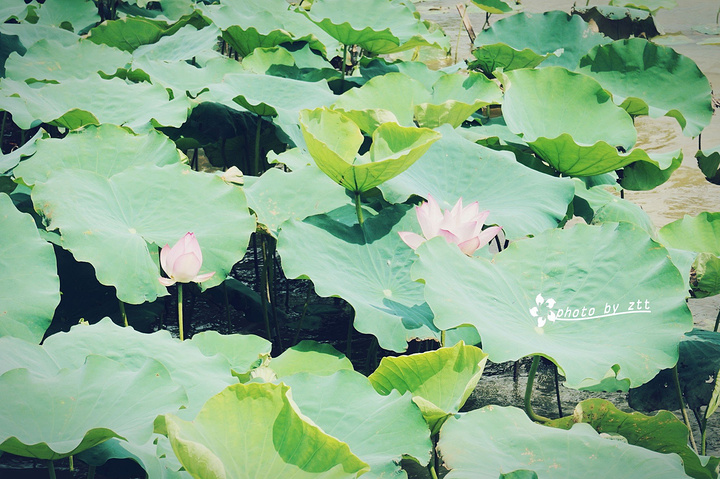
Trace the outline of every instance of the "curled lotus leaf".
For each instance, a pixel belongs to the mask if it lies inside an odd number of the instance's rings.
[[[711,87],[707,77],[702,73],[693,60],[676,52],[672,48],[658,45],[641,38],[631,38],[597,46],[580,60],[578,71],[594,78],[607,90],[612,94],[614,102],[621,106],[633,116],[648,115],[652,117],[669,116],[677,120],[685,135],[692,137],[697,136],[710,122],[713,113]]]
[[[709,182],[716,184],[720,184],[720,146],[712,148],[698,151],[695,156],[698,162],[698,166]]]
[[[511,0],[472,0],[472,3],[481,9],[491,14],[502,14],[514,12],[522,8],[519,1]]]

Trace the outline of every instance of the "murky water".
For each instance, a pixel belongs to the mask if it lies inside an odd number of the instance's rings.
[[[694,216],[704,211],[720,212],[720,186],[707,182],[698,168],[694,156],[698,149],[698,138],[685,137],[675,119],[664,117],[656,119],[641,117],[636,120],[638,135],[637,146],[653,152],[662,152],[682,149],[684,156],[682,165],[664,185],[647,192],[626,192],[626,198],[641,206],[648,213],[657,229],[685,215]],[[672,49],[694,60],[715,88],[715,96],[720,98],[720,45],[702,45],[697,43],[714,37],[696,32],[692,28],[699,25],[714,23],[719,5],[718,0],[684,0],[673,10],[660,10],[656,16],[656,24],[672,41]],[[460,0],[422,0],[415,5],[424,18],[439,23],[451,39],[453,50],[448,58],[421,58],[433,67],[442,67],[471,57],[469,39],[461,24],[461,19],[456,7]],[[497,365],[480,382],[470,401],[472,407],[478,407],[489,403],[522,407],[526,379],[523,373],[517,383],[510,380],[512,373]],[[720,307],[720,296],[710,298],[689,300],[696,327],[712,330]],[[538,377],[538,390],[533,402],[538,412],[554,417],[558,415],[551,372]],[[524,0],[524,11],[537,13],[550,10],[570,11],[575,2],[571,0]],[[720,146],[720,114],[716,112],[701,138],[702,148]],[[710,419],[708,439],[708,454],[720,455],[720,420],[717,414]],[[563,413],[568,414],[576,403],[585,398],[596,396],[561,387]],[[476,32],[480,31],[485,21],[485,13],[470,4],[467,14]],[[621,409],[628,410],[624,394],[604,395]],[[491,24],[503,16],[494,15],[490,19]],[[578,1],[581,7],[586,2]]]

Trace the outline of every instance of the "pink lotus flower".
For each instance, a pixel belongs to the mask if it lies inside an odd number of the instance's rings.
[[[161,250],[160,255],[160,261],[162,268],[170,278],[159,277],[159,281],[165,286],[171,286],[176,283],[202,282],[213,276],[215,272],[197,275],[202,265],[202,253],[198,242],[195,236],[192,232],[188,232],[185,236],[178,241],[171,249],[167,243]]]
[[[463,208],[461,197],[451,210],[447,210],[443,213],[438,204],[430,194],[427,201],[416,208],[416,214],[422,230],[423,236],[410,232],[399,232],[400,237],[409,246],[414,249],[427,240],[437,236],[443,236],[448,243],[457,244],[461,251],[467,255],[471,255],[478,249],[486,244],[502,230],[501,226],[495,226],[482,230],[484,223],[490,211],[479,212],[479,203],[475,202]]]

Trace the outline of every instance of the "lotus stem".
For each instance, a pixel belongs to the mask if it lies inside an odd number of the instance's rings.
[[[547,422],[551,419],[539,415],[534,412],[531,405],[532,389],[534,383],[534,379],[539,365],[540,359],[540,355],[534,355],[528,377],[524,400],[524,404],[526,413],[530,419],[536,422]]]
[[[346,357],[350,360],[351,360],[352,348],[352,340],[353,324],[354,318],[351,317],[348,322],[348,328],[346,344]]]
[[[263,262],[263,269],[260,275],[261,286],[260,291],[262,309],[263,319],[265,324],[267,339],[272,342],[273,341],[273,337],[270,324],[268,309],[268,296],[266,295],[267,285],[266,287],[267,279],[267,263],[265,253],[265,238],[263,234],[261,238],[261,255]]]
[[[182,283],[177,283],[178,289],[177,288],[178,294],[178,300],[177,304],[178,310],[178,316],[179,336],[181,341],[185,340],[184,339],[183,320],[183,300]]]
[[[685,404],[680,384],[678,372],[676,364],[672,369],[673,377],[676,388],[676,393],[677,393],[681,411],[683,419],[689,432],[689,436],[691,444],[695,452],[698,453],[698,448],[696,443],[694,437],[687,412],[685,406]]]
[[[52,460],[48,460],[47,463],[49,478],[52,479],[56,479],[56,475],[53,461]]]
[[[261,171],[260,146],[261,133],[262,121],[262,117],[258,115],[256,131],[254,148],[255,166],[255,175],[260,177]]]
[[[345,44],[343,46],[343,55],[341,65],[342,83],[341,87],[344,91],[345,85],[345,80],[346,72],[345,74],[346,64],[346,60],[347,56],[348,46],[349,45]]]
[[[718,333],[718,329],[720,325],[720,311],[719,309],[718,313],[714,327],[713,331]]]
[[[299,339],[300,332],[302,328],[302,324],[306,314],[308,308],[310,296],[312,290],[312,286],[309,286],[306,293],[306,296],[302,312],[298,324],[293,342],[293,344],[297,344]]]
[[[88,470],[87,479],[93,479],[95,478],[96,466],[94,465],[89,465]]]
[[[4,141],[4,137],[6,122],[8,112],[6,111],[4,112],[3,113],[2,122],[0,128],[0,153],[4,153],[3,149],[2,148]]]
[[[438,479],[437,472],[436,474],[435,467],[432,465],[428,465],[428,469],[432,478],[433,479]]]
[[[69,461],[69,469],[70,471],[74,471],[75,470],[74,465],[74,459],[73,455],[71,455],[68,457]]]
[[[124,326],[124,327],[128,327],[128,321],[126,312],[124,302],[120,300],[118,300],[120,313],[123,320]]]
[[[559,384],[559,377],[558,368],[556,364],[554,367],[554,378],[556,397],[558,407],[559,417],[563,417],[563,413],[562,409],[560,393]]]
[[[278,343],[278,346],[282,351],[283,347],[277,316],[276,301],[277,303],[276,290],[274,286],[274,272],[275,242],[273,238],[268,235],[263,243],[264,264],[266,271],[265,293],[271,308],[270,310]]]
[[[440,342],[441,348],[446,346],[446,332],[445,330],[441,330],[441,335]]]
[[[223,281],[223,297],[226,316],[227,323],[228,333],[230,333],[232,329],[232,324],[231,317],[229,309],[229,301],[227,287],[227,282]]]
[[[361,199],[360,195],[361,195],[359,191],[356,191],[355,194],[354,201],[356,209],[356,213],[360,226],[363,227],[364,221],[361,205]]]
[[[368,374],[377,368],[377,353],[379,345],[378,342],[377,337],[373,337],[370,345],[368,349],[368,352],[366,360],[366,369]]]

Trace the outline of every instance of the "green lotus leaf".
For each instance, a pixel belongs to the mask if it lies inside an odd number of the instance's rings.
[[[206,356],[220,355],[228,360],[232,367],[233,373],[237,375],[243,374],[249,371],[260,358],[269,355],[272,345],[268,340],[255,335],[244,335],[238,334],[222,335],[216,331],[211,330],[195,334],[190,341],[194,345]]]
[[[491,45],[491,51],[496,60],[493,69],[507,67],[499,61],[506,57],[513,61],[518,54],[523,61],[538,61],[523,50],[529,49],[541,57],[548,57],[542,62],[542,66],[562,66],[572,70],[576,68],[582,56],[597,45],[607,43],[611,40],[601,34],[594,32],[589,25],[578,16],[559,11],[550,11],[540,14],[521,13],[498,20],[490,29],[479,32],[473,46],[483,49],[485,45]],[[503,52],[499,44],[504,44],[507,51]],[[520,64],[510,65],[517,69]]]
[[[218,27],[212,25],[199,29],[189,24],[184,26],[171,35],[162,37],[155,43],[138,46],[132,53],[134,59],[160,60],[169,62],[185,60],[190,60],[198,56],[206,55],[215,49],[221,32]]]
[[[438,328],[445,329],[464,324],[474,325],[482,338],[483,349],[493,362],[516,360],[526,355],[539,354],[550,358],[564,373],[567,386],[575,388],[593,381],[599,382],[614,365],[619,365],[618,381],[627,378],[631,388],[649,381],[660,370],[674,365],[677,360],[677,346],[684,332],[692,328],[692,317],[685,302],[686,287],[680,274],[668,257],[668,252],[645,232],[627,223],[608,223],[598,226],[578,225],[566,230],[552,230],[530,239],[513,243],[490,262],[484,259],[467,257],[457,249],[438,239],[431,240],[418,247],[419,260],[413,268],[412,276],[425,282],[425,298],[436,317],[434,321]],[[628,258],[633,258],[632,274],[627,274]],[[542,263],[528,258],[543,258]],[[646,335],[651,328],[653,336]]]
[[[26,340],[11,336],[4,336],[0,338],[0,375],[1,375],[13,369],[24,368],[34,373],[49,375],[55,374],[59,372],[60,368],[53,358],[49,355],[43,347],[38,344]]]
[[[350,0],[340,3],[329,0],[314,0],[309,12],[301,11],[312,21],[343,45],[357,45],[366,50],[375,54],[385,54],[399,52],[422,46],[428,46],[449,50],[449,41],[441,31],[431,32],[423,22],[416,18],[411,8],[401,2],[380,0]]]
[[[253,73],[271,75],[305,81],[317,81],[324,79],[341,78],[341,73],[334,69],[330,63],[319,55],[313,52],[309,45],[305,44],[299,49],[296,44],[282,47],[257,48],[249,55],[243,58],[242,66]]]
[[[584,20],[590,23],[594,23],[600,32],[615,40],[632,37],[657,38],[661,33],[656,25],[654,18],[649,11],[635,8],[629,8],[606,5],[600,5],[598,6],[590,6],[578,7],[574,10],[574,14],[578,15]]]
[[[53,460],[75,454],[113,437],[142,443],[148,440],[153,430],[153,421],[157,415],[179,409],[186,399],[184,389],[173,383],[168,372],[161,363],[149,358],[139,370],[131,370],[120,363],[101,356],[90,355],[78,369],[62,369],[57,373],[40,374],[24,369],[13,369],[0,376],[0,391],[4,399],[0,419],[0,450],[22,456]]]
[[[573,196],[573,185],[570,180],[552,177],[532,170],[517,163],[510,153],[494,151],[462,138],[459,133],[448,126],[437,129],[443,137],[433,145],[424,156],[404,172],[380,186],[385,198],[392,202],[403,202],[413,194],[426,198],[429,193],[437,200],[442,208],[449,209],[462,197],[466,205],[477,200],[481,210],[490,210],[490,215],[485,223],[501,225],[507,237],[512,239],[554,228],[563,220]]]
[[[614,102],[624,108],[633,116],[648,115],[654,118],[668,116],[675,118],[687,136],[696,137],[710,122],[713,113],[710,83],[692,59],[679,54],[671,48],[657,45],[641,38],[632,38],[597,46],[581,59],[578,71],[594,78],[607,90],[612,94]]]
[[[244,57],[250,54],[257,48],[266,48],[293,42],[307,42],[312,49],[332,57],[339,46],[333,39],[304,16],[292,10],[287,3],[281,0],[225,0],[219,5],[201,5],[200,9],[204,17],[208,18],[223,31],[223,38],[239,55]]]
[[[402,394],[392,390],[385,395],[378,394],[366,377],[357,372],[345,369],[331,375],[319,376],[305,373],[283,378],[282,382],[291,387],[292,397],[302,414],[308,417],[328,434],[348,444],[354,454],[371,467],[363,477],[373,478],[395,477],[408,478],[398,464],[403,456],[410,456],[427,465],[432,447],[429,431],[421,413],[413,402],[410,394]]]
[[[563,174],[581,176],[593,176],[617,169],[636,161],[653,161],[644,150],[636,149],[630,151],[636,141],[636,132],[631,117],[621,108],[614,105],[599,83],[588,76],[574,73],[559,67],[550,67],[538,70],[516,70],[505,73],[503,79],[506,89],[503,105],[503,113],[509,129],[516,134],[522,134],[524,139],[540,157]],[[618,148],[629,153],[619,153]]]
[[[450,417],[442,429],[438,446],[449,472],[446,479],[467,478],[497,479],[502,472],[523,469],[535,471],[542,478],[586,477],[591,471],[602,471],[614,478],[627,479],[642,477],[673,479],[686,477],[680,457],[674,454],[662,454],[616,440],[609,440],[600,436],[589,424],[577,424],[568,431],[544,426],[533,423],[522,410],[508,407],[488,406],[463,415],[458,418]]]
[[[372,133],[372,143],[368,152],[358,157],[358,151],[363,141],[363,136],[358,126],[342,113],[324,108],[301,111],[301,126],[308,149],[320,169],[332,179],[351,191],[358,193],[367,191],[398,175],[420,158],[441,135],[435,131],[425,128],[407,128],[394,123],[383,123]]]
[[[684,423],[668,411],[661,411],[655,416],[650,417],[637,412],[628,413],[621,411],[608,401],[601,399],[587,399],[577,405],[572,415],[551,421],[544,425],[566,429],[570,429],[575,423],[588,423],[600,434],[618,434],[625,438],[629,444],[643,447],[649,450],[665,454],[676,453],[682,458],[686,474],[697,479],[705,478],[712,479],[717,478],[717,472],[712,472],[712,466],[703,466],[698,456],[688,445],[688,428]],[[715,467],[720,460],[713,460]]]
[[[352,478],[370,468],[351,452],[348,445],[326,434],[316,426],[309,423],[297,412],[296,407],[288,396],[289,389],[286,385],[261,384],[234,384],[210,399],[192,422],[185,421],[170,414],[164,416],[167,434],[176,455],[185,469],[195,478],[255,477],[262,478],[295,477]]]
[[[51,1],[40,5],[35,9],[34,13],[38,18],[37,23],[43,25],[50,25],[62,28],[79,33],[100,22],[97,7],[93,1],[85,0],[63,0],[63,2],[55,2]]]
[[[282,354],[270,361],[269,366],[276,374],[278,378],[283,378],[300,373],[310,373],[317,376],[324,376],[331,375],[341,370],[352,370],[353,366],[349,359],[330,345],[309,340],[305,340],[285,350]]]
[[[520,3],[513,0],[472,0],[472,3],[481,9],[491,14],[502,14],[514,12],[521,8]]]
[[[194,0],[162,0],[155,2],[151,0],[129,0],[127,3],[136,5],[144,10],[139,14],[150,16],[161,19],[173,20],[177,20],[185,16],[190,14],[194,11],[197,4]],[[159,6],[163,14],[158,14],[157,6]]]
[[[720,373],[720,333],[716,332],[696,329],[686,334],[684,339],[680,344],[680,360],[678,364],[678,373],[680,377],[684,396],[690,408],[698,410],[703,406],[709,406],[704,417],[709,417],[717,410],[719,390],[718,389],[718,373]]]
[[[387,395],[396,389],[401,395],[409,391],[422,412],[433,434],[437,433],[444,422],[448,417],[457,413],[475,388],[482,374],[488,356],[480,349],[461,342],[450,348],[446,347],[433,351],[405,356],[383,358],[379,366],[369,377],[370,382],[380,394]]]
[[[540,55],[528,48],[519,51],[510,47],[503,43],[498,43],[494,44],[486,44],[471,51],[476,60],[469,61],[467,66],[471,69],[479,70],[491,76],[498,69],[505,71],[526,68],[534,68],[554,54],[548,53],[544,55]]]
[[[163,166],[179,163],[181,158],[173,142],[155,130],[143,135],[135,135],[120,127],[110,124],[97,126],[90,125],[82,130],[69,133],[64,139],[42,139],[37,142],[37,151],[32,157],[22,162],[14,171],[14,176],[28,185],[33,185],[37,182],[45,182],[52,173],[63,169],[75,169],[91,171],[105,178],[109,178],[131,167],[149,164]]]
[[[54,334],[45,340],[43,354],[50,357],[59,367],[74,369],[81,367],[89,355],[97,355],[109,358],[133,370],[140,370],[149,358],[161,363],[169,372],[175,384],[181,386],[187,392],[186,408],[182,410],[182,417],[192,418],[209,398],[229,385],[238,382],[231,372],[231,364],[225,356],[218,355],[207,357],[193,341],[181,341],[171,337],[170,333],[164,330],[149,334],[141,333],[130,327],[122,327],[115,325],[108,317],[92,325],[78,325],[71,328],[70,332]],[[38,351],[32,357],[42,356]]]
[[[648,158],[641,161],[637,161],[628,165],[623,168],[623,177],[619,184],[625,189],[630,190],[643,191],[650,190],[666,182],[674,171],[682,165],[683,154],[682,149],[671,152],[655,153],[647,153]]]
[[[24,48],[27,49],[35,43],[42,40],[52,39],[52,41],[58,42],[65,46],[70,46],[76,44],[79,39],[77,35],[67,30],[53,26],[27,23],[5,23],[0,25],[0,34],[11,36],[16,36]]]
[[[291,220],[284,224],[279,235],[277,248],[282,258],[284,271],[289,278],[307,277],[313,281],[316,292],[321,296],[340,296],[351,304],[355,311],[354,328],[361,332],[376,335],[382,348],[399,352],[407,349],[407,341],[417,338],[422,339],[439,338],[439,333],[432,323],[432,315],[424,301],[421,285],[410,281],[409,268],[415,258],[414,252],[399,238],[398,231],[408,231],[416,221],[415,212],[401,205],[383,209],[378,215],[365,220],[363,232],[358,225],[350,227],[325,215],[311,217],[302,222]],[[353,208],[346,208],[346,213],[354,213]]]
[[[37,141],[44,137],[46,133],[41,127],[33,137],[28,140],[25,144],[5,155],[0,153],[0,174],[3,173],[9,172],[15,168],[20,162],[22,158],[31,156],[35,153]],[[13,182],[12,188],[14,191],[15,185]]]
[[[677,6],[676,0],[649,0],[631,1],[629,2],[625,0],[610,0],[609,4],[613,6],[627,7],[649,11],[653,16],[661,9],[671,9]]]
[[[720,184],[720,146],[717,147],[698,151],[695,156],[698,162],[698,166],[707,179],[712,183],[716,184]]]
[[[40,343],[50,323],[56,308],[60,301],[59,280],[56,270],[56,260],[52,246],[41,238],[32,217],[18,211],[8,195],[0,192],[0,220],[3,226],[0,230],[0,263],[4,272],[0,277],[0,337],[9,336],[21,338],[31,342]]]
[[[605,185],[600,185],[589,188],[579,179],[574,179],[575,185],[574,214],[582,218],[589,224],[596,225],[613,222],[628,222],[644,230],[650,235],[654,234],[655,228],[647,213],[634,203],[625,200],[605,189]]]
[[[274,167],[268,170],[251,184],[246,183],[245,192],[247,196],[249,207],[254,211],[258,218],[258,222],[266,226],[272,234],[277,235],[277,230],[283,222],[291,218],[301,220],[309,216],[328,212],[352,202],[345,189],[333,181],[318,168],[314,164],[286,173]],[[299,195],[303,197],[303,201],[297,201]]]
[[[5,2],[0,7],[0,22],[4,23],[8,20],[13,19],[20,21],[24,20],[27,14],[27,11],[29,7],[23,0],[9,0]]]
[[[70,46],[64,46],[59,42],[49,39],[40,41],[34,44],[21,56],[16,53],[10,54],[6,63],[6,78],[22,81],[31,80],[60,82],[69,78],[75,78],[82,79],[102,72],[106,75],[113,75],[119,68],[123,68],[129,63],[131,58],[129,54],[120,50],[86,41],[80,41]]]
[[[161,85],[141,84],[131,84],[117,78],[104,80],[99,77],[90,77],[83,79],[67,79],[59,84],[34,84],[42,86],[32,86],[25,83],[2,78],[0,93],[0,108],[11,113],[16,124],[23,129],[29,129],[43,122],[73,130],[88,124],[111,123],[129,128],[136,132],[147,131],[155,125],[172,126],[178,127],[184,123],[189,113],[191,104],[187,97],[180,97],[170,100],[167,91]]]
[[[126,16],[115,20],[108,20],[90,30],[87,38],[91,41],[100,44],[105,44],[126,51],[131,52],[142,45],[155,43],[163,36],[173,34],[191,21],[199,25],[204,25],[202,21],[198,22],[191,16],[187,16],[169,26],[165,21],[136,16]]]
[[[91,263],[101,284],[115,286],[120,300],[134,305],[168,294],[158,280],[160,276],[156,247],[177,242],[188,231],[195,232],[203,252],[202,272],[215,272],[214,276],[201,285],[206,288],[220,284],[235,263],[243,257],[250,235],[255,229],[255,219],[249,215],[242,191],[226,184],[216,175],[193,172],[182,164],[163,166],[146,165],[129,168],[107,179],[93,171],[66,169],[54,172],[45,183],[35,185],[31,196],[36,208],[49,223],[49,230],[59,229],[64,247],[72,252],[77,260]],[[187,201],[189,192],[203,202]],[[214,211],[213,215],[206,215],[208,207]]]
[[[219,57],[212,58],[199,67],[184,61],[169,62],[162,60],[151,60],[146,57],[133,61],[132,70],[125,72],[128,78],[139,82],[146,81],[161,85],[173,91],[174,97],[196,96],[207,89],[209,85],[221,83],[225,75],[244,72],[243,67],[234,59]]]

